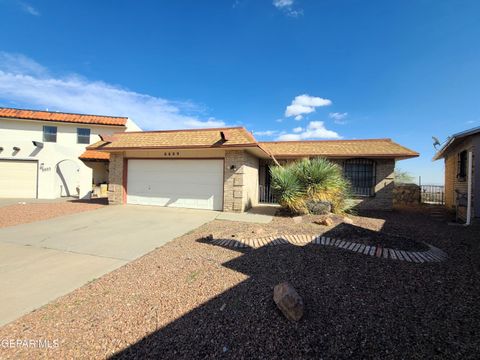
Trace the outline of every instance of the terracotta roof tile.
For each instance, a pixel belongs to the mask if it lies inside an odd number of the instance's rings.
[[[109,160],[110,156],[111,155],[107,152],[103,152],[92,150],[87,150],[79,156],[79,159],[84,160]]]
[[[31,120],[62,122],[75,123],[120,126],[125,126],[128,118],[126,117],[117,117],[94,115],[55,112],[31,110],[27,110],[8,108],[0,108],[0,118],[24,119]]]
[[[105,150],[112,149],[145,148],[192,148],[226,146],[247,146],[258,145],[253,136],[245,128],[239,127],[234,128],[197,129],[183,130],[155,131],[134,132],[116,133],[111,142],[99,142],[88,147],[90,149],[95,149],[100,148]],[[227,134],[227,140],[222,139],[221,132]]]
[[[394,142],[390,139],[370,139],[366,140],[340,140],[306,141],[262,142],[258,143],[277,158],[286,157],[315,156],[346,157],[384,157],[407,158],[420,156],[419,154]]]

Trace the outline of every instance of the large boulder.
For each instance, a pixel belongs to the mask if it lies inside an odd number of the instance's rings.
[[[299,321],[303,315],[304,309],[304,305],[303,300],[291,284],[287,282],[282,283],[278,284],[274,287],[274,293],[273,298],[277,306],[282,312],[286,318],[292,321]]]
[[[330,213],[332,209],[332,206],[330,202],[324,201],[316,201],[310,200],[306,202],[306,205],[308,210],[311,214],[320,215],[325,215]]]

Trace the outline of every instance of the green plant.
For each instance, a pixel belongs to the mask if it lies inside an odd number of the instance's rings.
[[[395,169],[394,176],[394,182],[400,184],[406,184],[413,183],[415,182],[414,178],[409,172],[401,170],[402,169]]]
[[[271,175],[271,188],[277,199],[277,200],[282,207],[286,208],[295,213],[304,213],[306,208],[304,197],[304,189],[300,181],[294,171],[292,167],[288,166],[288,167],[275,166],[270,169]]]
[[[286,165],[285,167],[277,166],[271,168],[271,187],[280,205],[293,213],[300,214],[308,213],[308,209],[306,205],[308,201],[326,201],[332,203],[332,211],[338,213],[344,212],[346,208],[346,201],[350,194],[348,181],[343,176],[341,168],[337,165],[323,158],[306,159]]]

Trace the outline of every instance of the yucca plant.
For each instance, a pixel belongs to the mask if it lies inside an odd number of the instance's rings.
[[[285,167],[276,166],[271,168],[272,188],[281,206],[285,207],[295,213],[306,213],[308,210],[306,205],[308,201],[324,201],[329,202],[332,206],[332,211],[338,213],[344,212],[346,208],[346,201],[350,194],[349,187],[349,183],[343,176],[340,166],[322,158],[316,158],[311,160],[307,159],[286,165]]]
[[[305,193],[304,188],[294,171],[292,167],[288,166],[286,167],[277,166],[270,168],[271,176],[271,188],[279,204],[283,207],[294,213],[306,213],[307,211],[305,200]]]

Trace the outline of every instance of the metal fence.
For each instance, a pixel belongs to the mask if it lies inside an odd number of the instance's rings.
[[[445,195],[444,186],[440,185],[420,185],[421,191],[421,201],[422,203],[433,204],[445,204]]]
[[[259,202],[261,203],[272,204],[276,204],[277,202],[271,190],[270,186],[266,186],[260,185],[259,188]]]

